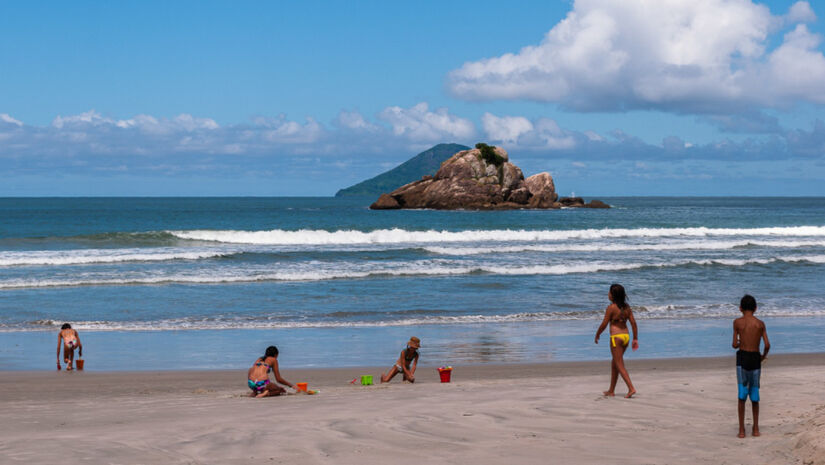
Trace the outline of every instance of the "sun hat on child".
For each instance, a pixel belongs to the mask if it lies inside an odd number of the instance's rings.
[[[408,346],[416,349],[420,348],[420,339],[417,337],[413,336],[408,343]]]

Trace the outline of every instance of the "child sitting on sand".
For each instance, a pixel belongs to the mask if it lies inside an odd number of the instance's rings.
[[[276,346],[269,346],[266,350],[264,355],[256,360],[252,367],[248,371],[248,386],[252,391],[249,397],[258,397],[277,396],[286,392],[283,388],[274,383],[270,382],[269,375],[271,372],[277,382],[294,389],[294,385],[282,378],[279,371],[277,359],[279,352]]]
[[[744,315],[733,322],[733,338],[732,347],[738,350],[736,356],[736,365],[738,388],[738,407],[739,429],[738,438],[746,437],[744,422],[746,401],[749,396],[752,404],[753,423],[752,436],[760,436],[758,425],[759,405],[760,398],[759,391],[761,368],[761,363],[766,357],[770,349],[770,344],[768,338],[765,324],[753,315],[758,307],[755,298],[747,294],[740,300],[740,311]],[[759,350],[761,340],[764,340],[764,352],[760,354]]]
[[[64,361],[67,365],[66,369],[69,371],[73,370],[74,351],[79,348],[79,356],[82,357],[82,345],[77,331],[71,328],[70,324],[66,323],[63,324],[58,336],[57,349],[57,365],[58,371],[61,367],[60,360],[60,354],[61,344],[63,347],[64,357]]]
[[[401,351],[399,358],[389,372],[381,376],[381,383],[389,382],[397,373],[403,373],[403,380],[414,383],[415,379],[414,375],[419,357],[418,349],[420,348],[420,339],[416,337],[411,337],[405,349]]]

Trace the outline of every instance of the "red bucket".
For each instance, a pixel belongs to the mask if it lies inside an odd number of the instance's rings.
[[[439,370],[440,379],[442,383],[449,383],[451,379],[451,374],[452,370],[450,369],[448,370]]]

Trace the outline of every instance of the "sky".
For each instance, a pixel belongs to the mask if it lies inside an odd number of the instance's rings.
[[[561,195],[825,195],[825,8],[816,2],[731,0],[555,0],[510,2],[460,1],[241,2],[180,1],[107,2],[2,2],[0,15],[0,196],[126,196],[187,195],[324,196],[391,168],[435,144],[485,142],[504,147],[527,175],[549,170]]]

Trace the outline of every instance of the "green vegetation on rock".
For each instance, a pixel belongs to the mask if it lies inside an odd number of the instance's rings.
[[[502,166],[504,162],[504,158],[498,154],[495,150],[495,146],[490,146],[485,143],[478,142],[475,146],[475,148],[480,150],[481,154],[481,158],[488,164],[492,164],[498,167]]]
[[[375,196],[392,191],[406,184],[420,179],[424,176],[433,175],[440,168],[441,164],[457,152],[470,149],[466,146],[452,143],[453,144],[439,144],[421,153],[392,169],[362,182],[338,191],[335,197],[352,196]]]

